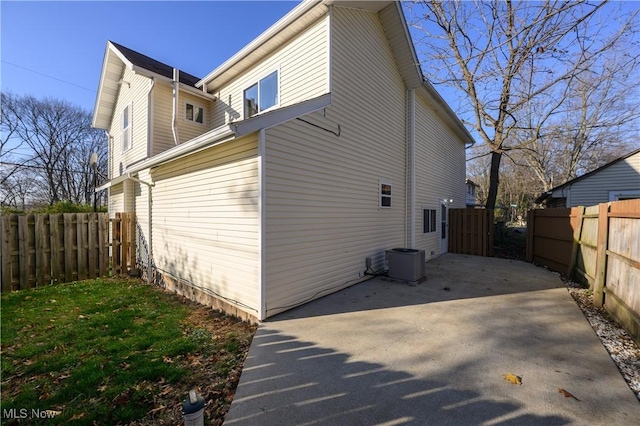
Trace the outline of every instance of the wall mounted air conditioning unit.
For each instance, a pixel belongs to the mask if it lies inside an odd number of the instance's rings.
[[[405,281],[411,283],[416,283],[424,279],[425,275],[425,251],[405,248],[395,248],[393,249],[384,251],[388,266],[388,278]]]

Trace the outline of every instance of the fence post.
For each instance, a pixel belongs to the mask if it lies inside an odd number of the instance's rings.
[[[573,280],[574,277],[575,269],[580,248],[580,244],[582,233],[583,221],[583,217],[585,210],[585,206],[580,206],[572,208],[572,214],[575,209],[577,214],[576,225],[578,225],[574,228],[573,239],[573,243],[571,257],[566,276]]]
[[[527,225],[526,248],[526,261],[532,263],[533,261],[534,242],[535,228],[535,214],[536,210],[532,209],[527,212]]]
[[[596,272],[593,292],[594,304],[598,307],[602,307],[604,303],[604,290],[606,278],[607,251],[608,245],[608,231],[609,226],[608,215],[610,204],[608,203],[599,203],[598,226],[597,255],[596,262]]]

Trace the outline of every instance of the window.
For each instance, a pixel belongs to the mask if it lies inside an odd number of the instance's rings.
[[[278,71],[273,72],[245,90],[244,91],[244,117],[248,118],[265,111],[279,104],[278,83]]]
[[[128,151],[131,147],[131,106],[127,105],[122,111],[121,122],[121,144],[122,152]]]
[[[423,233],[429,233],[436,232],[437,228],[437,224],[436,209],[423,209]]]
[[[391,183],[379,181],[379,208],[391,208],[392,187]]]
[[[204,124],[204,108],[190,103],[185,103],[185,119],[188,121],[195,122],[200,124]]]

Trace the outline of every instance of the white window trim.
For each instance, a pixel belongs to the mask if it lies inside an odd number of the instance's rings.
[[[132,149],[132,145],[133,145],[132,141],[133,137],[132,130],[132,104],[131,102],[123,107],[119,115],[120,131],[120,138],[121,152],[124,153]],[[129,141],[128,146],[125,150],[124,143],[124,133],[125,129],[123,126],[123,119],[124,111],[128,108],[128,119]]]
[[[433,206],[422,205],[422,217],[423,225],[422,230],[423,230],[422,234],[425,236],[433,235],[437,235],[437,234],[440,229],[438,218],[438,209]],[[424,211],[426,210],[435,212],[435,229],[427,232],[424,232],[425,227],[424,216]],[[429,221],[431,220],[431,213],[429,213]],[[429,222],[429,228],[430,230],[431,228],[431,222]]]
[[[271,107],[268,108],[262,111],[258,111],[258,113],[251,117],[256,117],[266,112],[279,108],[281,103],[281,72],[280,67],[278,67],[262,74],[257,79],[253,80],[242,89],[241,97],[242,101],[242,109],[241,116],[245,119],[252,118],[250,117],[246,117],[246,113],[245,108],[246,104],[245,99],[245,91],[256,84],[258,88],[258,105],[260,101],[260,87],[259,82],[274,72],[277,72],[277,103]]]
[[[393,185],[390,181],[380,180],[378,182],[378,208],[381,209],[391,209],[393,205]],[[383,185],[387,185],[391,187],[391,194],[389,195],[383,195],[382,192],[382,187]],[[385,198],[389,198],[390,202],[390,206],[383,206],[382,203],[382,199]]]
[[[201,126],[205,126],[206,124],[206,116],[207,112],[205,106],[202,105],[192,101],[184,101],[183,104],[183,120],[189,123],[192,123]],[[201,108],[203,112],[203,121],[204,122],[200,123],[194,120],[189,120],[187,117],[187,104],[191,105],[195,108]]]

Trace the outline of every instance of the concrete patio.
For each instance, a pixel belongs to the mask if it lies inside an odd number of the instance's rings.
[[[640,404],[621,376],[609,355],[558,277],[548,271],[522,262],[462,255],[447,254],[427,263],[427,281],[414,287],[377,278],[358,284],[275,317],[260,325],[252,344],[235,398],[225,421],[226,425],[514,425],[621,425],[640,424]],[[512,384],[503,377],[507,372],[521,377],[522,385]],[[566,397],[559,389],[565,390],[575,397]]]

